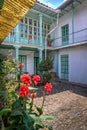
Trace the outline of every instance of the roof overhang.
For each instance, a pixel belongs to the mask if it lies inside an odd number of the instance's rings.
[[[37,1],[33,8],[30,10],[35,10],[42,14],[44,17],[44,15],[48,15],[48,16],[53,18],[56,19],[57,17],[57,13],[59,12],[54,9],[41,3]]]
[[[87,0],[67,0],[63,2],[56,10],[60,10],[60,17],[66,13],[67,13],[72,10],[72,7],[74,9],[79,5],[83,3],[83,2]]]
[[[74,0],[67,0],[63,2],[62,5],[59,6],[58,9],[64,9],[71,4]]]
[[[36,1],[37,0],[0,0],[0,43],[2,43],[5,38],[11,31],[16,25],[24,16],[31,8],[34,4]]]

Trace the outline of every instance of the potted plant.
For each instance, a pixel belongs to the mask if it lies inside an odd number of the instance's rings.
[[[47,40],[47,44],[48,46],[52,46],[53,38],[52,40],[50,35],[48,35]]]

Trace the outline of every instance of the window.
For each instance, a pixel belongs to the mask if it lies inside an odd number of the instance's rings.
[[[27,29],[27,25],[25,25],[25,37],[27,37],[27,32],[28,34]]]
[[[66,25],[61,28],[62,30],[62,45],[67,45],[68,44],[69,36],[69,25],[68,24]]]
[[[44,29],[46,29],[46,24],[44,24]]]
[[[27,37],[27,33],[28,33],[27,29],[27,25],[21,24],[20,27],[20,36],[23,37]]]
[[[25,24],[27,24],[27,18],[25,18]]]
[[[34,27],[34,35],[37,35],[37,28]]]
[[[61,79],[68,80],[68,76],[69,70],[68,71],[69,66],[67,65],[69,64],[68,61],[69,63],[68,59],[68,55],[61,55]]]
[[[32,25],[32,19],[29,19],[29,25]]]
[[[50,25],[49,26],[48,24],[47,29],[50,30]]]
[[[24,33],[24,25],[22,24],[20,24],[20,36],[23,37]]]
[[[33,27],[29,26],[29,34],[33,35],[32,34],[32,28]]]
[[[37,26],[37,22],[38,21],[34,20],[34,26]]]

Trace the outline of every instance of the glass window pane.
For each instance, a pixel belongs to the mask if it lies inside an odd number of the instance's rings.
[[[32,19],[29,19],[29,25],[32,25]]]
[[[61,28],[62,32],[62,44],[64,45],[68,44],[69,36],[69,25],[67,25],[69,24],[65,25]]]
[[[68,80],[68,72],[69,74],[68,66],[69,68],[68,64],[69,60],[68,62],[68,55],[61,55],[61,78],[67,80]]]
[[[38,21],[34,20],[34,26],[37,26],[37,22]]]
[[[27,18],[25,18],[25,24],[27,24]]]

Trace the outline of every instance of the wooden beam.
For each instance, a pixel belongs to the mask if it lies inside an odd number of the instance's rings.
[[[35,0],[0,0],[0,8],[1,6],[0,10],[1,8],[0,13],[0,43],[4,42],[3,41],[8,35],[11,31],[18,23],[25,15],[32,7],[35,3],[37,1]]]

